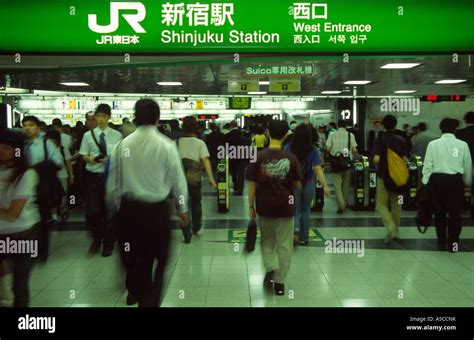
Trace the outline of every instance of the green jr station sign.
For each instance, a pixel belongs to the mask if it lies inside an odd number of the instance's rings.
[[[474,0],[401,0],[397,1],[381,0],[210,0],[163,1],[153,0],[129,1],[87,0],[15,0],[2,3],[0,14],[0,53],[38,52],[51,53],[159,53],[251,52],[266,53],[278,52],[343,53],[359,52],[366,53],[409,53],[424,52],[458,53],[474,51],[474,31],[473,26]]]

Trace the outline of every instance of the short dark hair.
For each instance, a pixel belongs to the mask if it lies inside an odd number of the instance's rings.
[[[180,129],[179,126],[179,121],[175,119],[173,120],[171,120],[170,123],[171,130],[176,131]]]
[[[393,115],[389,115],[391,114],[387,115],[382,119],[382,124],[386,130],[394,130],[397,124],[397,118]]]
[[[347,121],[343,119],[340,119],[337,124],[339,126],[337,127],[344,128],[347,126]]]
[[[237,127],[238,125],[236,120],[232,120],[230,123],[230,127]]]
[[[39,119],[35,116],[27,116],[22,119],[22,125],[29,121],[33,123],[39,127],[40,127],[41,123]]]
[[[94,114],[103,113],[109,116],[110,118],[111,114],[111,107],[107,104],[99,104],[96,109]]]
[[[135,107],[135,123],[137,126],[150,125],[155,125],[160,117],[160,109],[158,104],[154,100],[150,99],[141,99],[136,102]]]
[[[279,140],[283,139],[288,132],[289,128],[287,121],[281,120],[271,120],[269,124],[269,128],[268,126],[270,137],[273,139]]]
[[[61,145],[61,138],[59,132],[56,130],[53,129],[46,132],[45,137],[47,139],[53,140],[58,146]]]
[[[474,111],[470,111],[466,113],[464,117],[464,120],[466,124],[474,124]]]
[[[55,127],[61,127],[63,126],[62,121],[58,118],[54,118],[52,121],[52,126]]]
[[[440,131],[441,129],[442,133],[454,133],[456,129],[457,129],[459,125],[459,121],[456,119],[449,118],[445,118],[443,119],[442,119],[439,125]]]
[[[331,123],[330,121],[329,126],[334,127],[336,127],[336,123],[332,122]]]
[[[423,122],[421,122],[417,125],[417,129],[420,131],[426,131],[427,129],[427,124]]]
[[[193,116],[188,116],[183,118],[182,129],[183,133],[188,134],[192,134],[197,133],[198,129],[198,126],[196,118]]]

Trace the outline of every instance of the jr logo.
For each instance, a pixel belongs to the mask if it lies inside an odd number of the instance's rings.
[[[88,22],[89,28],[93,31],[97,33],[105,34],[115,32],[119,27],[119,23],[120,11],[127,10],[134,10],[138,13],[134,14],[122,14],[123,18],[126,20],[136,33],[146,33],[146,32],[141,25],[140,22],[144,20],[146,15],[146,8],[142,3],[138,2],[110,2],[110,24],[103,26],[97,24],[97,14],[88,14]]]

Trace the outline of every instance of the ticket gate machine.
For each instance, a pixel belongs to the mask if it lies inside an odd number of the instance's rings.
[[[217,182],[218,188],[217,203],[218,213],[227,213],[229,210],[229,163],[228,158],[219,160],[217,167]]]
[[[315,180],[316,183],[315,188],[315,197],[312,203],[312,207],[310,211],[321,212],[324,206],[324,192],[322,184],[320,183],[318,179]]]
[[[357,211],[368,210],[373,211],[375,208],[375,199],[377,180],[376,170],[374,166],[370,164],[368,157],[362,156],[354,161],[354,192],[355,198],[354,203],[353,210]]]
[[[420,156],[414,156],[407,161],[408,171],[409,169],[408,191],[404,200],[402,207],[406,210],[418,210],[418,206],[417,199],[418,191],[422,184],[421,179],[422,181],[422,169],[423,163]]]

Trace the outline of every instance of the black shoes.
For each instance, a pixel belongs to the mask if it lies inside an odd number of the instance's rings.
[[[457,242],[453,242],[449,243],[448,241],[448,251],[451,253],[457,253],[459,250],[459,243]]]
[[[343,214],[344,210],[345,209],[338,209],[336,213],[339,214]]]
[[[275,295],[279,296],[283,296],[285,293],[285,287],[283,283],[275,283],[274,286],[274,291]]]
[[[138,299],[129,293],[128,292],[127,301],[126,299],[126,304],[130,306],[135,304],[138,303]]]
[[[299,243],[299,245],[303,246],[307,246],[309,242],[310,241],[304,241],[300,240]]]
[[[113,248],[104,248],[102,252],[102,257],[110,257],[113,253]]]
[[[182,228],[182,231],[184,239],[184,243],[188,244],[191,243],[192,236],[191,229],[188,227],[184,227],[186,228]]]
[[[273,288],[275,295],[281,296],[285,294],[285,287],[283,283],[275,283],[274,280],[274,271],[270,271],[272,272],[267,272],[264,279],[264,286],[269,287],[273,284]]]
[[[270,285],[274,283],[274,271],[270,271],[272,272],[267,272],[264,279],[264,285],[266,286]]]

